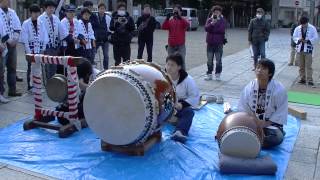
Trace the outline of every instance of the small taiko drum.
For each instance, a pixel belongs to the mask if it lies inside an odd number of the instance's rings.
[[[89,127],[106,143],[114,145],[125,145],[140,144],[146,141],[148,137],[158,131],[161,124],[173,116],[175,97],[175,91],[171,80],[166,74],[158,65],[151,63],[146,63],[142,61],[134,61],[128,63],[122,64],[105,71],[99,73],[95,79],[91,83],[87,89],[84,99],[84,115]]]
[[[262,145],[263,141],[263,129],[259,126],[257,118],[245,112],[236,112],[228,115],[223,119],[219,126],[216,136],[221,153],[231,156],[245,158],[254,158],[258,156],[261,150]]]

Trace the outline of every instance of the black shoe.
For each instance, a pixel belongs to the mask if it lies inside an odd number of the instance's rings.
[[[23,78],[21,78],[17,76],[16,77],[16,81],[19,82],[23,82]]]
[[[306,82],[306,81],[302,79],[297,82],[300,84],[305,84]]]
[[[311,80],[310,82],[309,80],[308,85],[313,86],[314,86],[314,84]]]
[[[9,91],[8,96],[13,97],[22,96],[22,93],[16,92],[10,92]]]

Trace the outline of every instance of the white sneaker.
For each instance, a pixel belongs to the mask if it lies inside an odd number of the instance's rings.
[[[212,80],[212,74],[206,74],[206,78],[205,76],[204,80],[208,81]]]
[[[183,135],[181,131],[177,130],[173,135],[172,133],[171,139],[175,141],[177,141],[183,143],[187,140],[187,136]]]
[[[215,78],[217,81],[221,81],[220,74],[215,74]]]
[[[9,102],[11,101],[7,99],[2,95],[0,95],[0,103],[4,103],[4,104]]]

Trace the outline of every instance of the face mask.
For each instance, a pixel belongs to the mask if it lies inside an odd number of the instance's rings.
[[[119,10],[117,11],[118,15],[123,16],[127,13],[126,12],[122,10]]]
[[[256,16],[259,20],[260,18],[261,20],[262,16],[261,14],[257,14]]]

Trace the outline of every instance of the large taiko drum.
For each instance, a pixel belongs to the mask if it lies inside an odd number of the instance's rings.
[[[218,131],[216,135],[220,149],[221,153],[232,156],[236,157],[247,158],[253,158],[257,157],[260,152],[262,146],[263,140],[263,129],[259,126],[258,121],[256,117],[244,112],[236,112],[231,114],[230,114],[223,119],[219,126]]]
[[[84,98],[84,115],[89,127],[105,142],[114,145],[126,145],[139,144],[145,142],[149,136],[158,131],[161,124],[171,117],[174,111],[175,91],[170,78],[163,72],[159,66],[152,63],[147,63],[140,61],[133,61],[110,69],[99,73],[86,90],[86,94]]]

